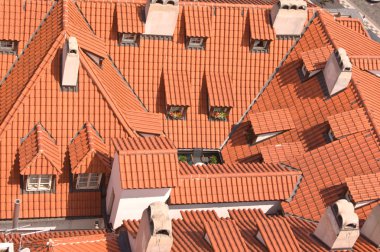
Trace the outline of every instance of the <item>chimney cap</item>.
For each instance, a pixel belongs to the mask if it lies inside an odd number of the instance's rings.
[[[69,53],[75,53],[75,55],[78,51],[78,43],[76,37],[69,37],[68,39],[68,43]]]
[[[341,67],[343,71],[351,71],[352,69],[352,63],[351,63],[346,51],[344,48],[337,48],[335,52],[335,54],[337,58],[338,62]]]
[[[307,6],[307,5],[306,1],[302,0],[279,0],[278,3],[279,7],[282,9],[299,10],[306,10]]]

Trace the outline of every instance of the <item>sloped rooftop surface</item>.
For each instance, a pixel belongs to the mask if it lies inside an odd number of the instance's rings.
[[[346,178],[346,182],[349,192],[350,198],[351,196],[354,202],[359,202],[375,200],[379,200],[380,198],[380,173],[375,173],[371,174],[357,176],[349,177]]]

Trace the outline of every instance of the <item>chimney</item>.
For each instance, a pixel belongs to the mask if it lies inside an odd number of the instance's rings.
[[[21,201],[20,199],[16,199],[14,203],[14,210],[12,226],[13,229],[17,229],[18,227],[19,216],[20,206]]]
[[[361,229],[361,234],[364,236],[379,248],[380,246],[380,205],[377,205],[372,211],[371,213],[365,222]]]
[[[275,31],[276,35],[287,35],[300,36],[304,28],[305,23],[307,20],[307,6],[306,1],[302,0],[281,0],[275,4],[274,4],[271,10],[271,18],[273,27]]]
[[[334,95],[334,94],[343,90],[347,87],[351,79],[352,75],[352,65],[347,55],[345,50],[343,48],[339,48],[333,52],[330,56],[323,71],[324,78],[330,95]]]
[[[322,216],[314,233],[315,236],[332,250],[337,249],[352,249],[356,241],[360,235],[359,226],[359,219],[357,215],[354,211],[354,207],[352,203],[349,202],[345,199],[341,199],[337,201],[331,206],[328,206],[323,216]]]
[[[77,85],[78,76],[79,64],[80,64],[79,57],[78,43],[75,37],[69,37],[69,38],[66,42],[63,49],[62,62],[62,86],[65,87],[76,87]]]
[[[171,221],[169,217],[169,210],[168,206],[164,203],[160,202],[153,203],[143,212],[135,242],[133,252],[170,252],[173,242]]]
[[[178,4],[179,0],[147,0],[145,8],[145,30],[144,34],[150,35],[173,36],[176,27],[179,11],[179,6]]]

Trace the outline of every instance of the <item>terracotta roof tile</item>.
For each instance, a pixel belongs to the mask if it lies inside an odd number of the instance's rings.
[[[202,228],[204,227],[204,223],[208,222],[209,221],[217,221],[220,219],[219,218],[215,210],[196,210],[194,211],[181,211],[181,215],[184,221],[190,224],[195,225],[199,225],[201,229]]]
[[[370,130],[371,126],[363,108],[352,110],[341,113],[328,117],[328,121],[335,137],[337,138],[341,138],[345,136],[359,132]]]
[[[350,59],[351,63],[356,66],[363,70],[379,70],[380,68],[380,57],[378,56],[374,57],[368,56],[351,56]]]
[[[270,10],[268,9],[254,8],[249,9],[250,32],[250,38],[254,40],[256,39],[263,40],[274,40],[276,35],[271,23],[270,14]]]
[[[326,47],[322,47],[303,52],[301,55],[302,59],[307,71],[310,72],[322,69],[324,68],[333,50],[331,46],[324,46]]]
[[[271,218],[263,218],[257,219],[257,224],[260,236],[268,249],[269,252],[282,251],[302,251],[295,236],[294,235],[290,226],[288,222],[283,218],[279,218],[273,217]]]
[[[263,112],[254,112],[249,114],[249,116],[255,135],[266,133],[282,131],[292,129],[296,127],[294,123],[289,109],[278,109],[276,110],[271,110]]]
[[[229,74],[225,72],[209,72],[205,74],[205,79],[207,87],[208,96],[209,102],[209,106],[214,107],[234,107],[234,101],[231,90],[232,90],[232,83]]]
[[[165,137],[149,137],[145,138],[139,137],[131,138],[114,139],[114,144],[118,154],[118,161],[120,173],[121,185],[123,189],[139,189],[156,188],[169,188],[177,185],[178,173],[178,163],[177,150],[171,141]]]
[[[162,116],[161,114],[142,111],[138,111],[126,110],[124,113],[125,116],[127,121],[131,128],[140,133],[144,133],[155,134],[159,135],[163,134],[163,129]]]
[[[44,128],[38,123],[21,144],[19,149],[20,167],[20,174],[24,175],[37,174],[48,174],[57,175],[62,173],[62,165],[58,157],[58,147],[55,142],[55,140],[51,138]]]
[[[368,33],[365,28],[361,21],[358,19],[343,17],[336,17],[335,20],[339,23],[353,30],[358,33],[359,33],[368,37]]]
[[[213,27],[212,10],[211,6],[200,6],[196,9],[189,6],[184,6],[184,10],[186,33],[185,33],[187,37],[204,37],[208,38],[212,36]]]
[[[260,151],[263,158],[264,162],[269,163],[276,163],[281,161],[285,161],[304,154],[305,150],[301,142],[297,141],[299,142],[286,143],[273,145],[268,145],[260,147]]]
[[[111,234],[97,234],[84,236],[80,236],[60,238],[56,238],[50,239],[48,243],[49,249],[48,251],[61,252],[78,251],[89,252],[93,251],[106,252],[119,252],[120,250],[118,243],[118,236],[114,234],[110,233]]]
[[[267,200],[290,200],[297,189],[298,183],[302,176],[300,172],[283,167],[279,165],[269,164],[233,164],[213,165],[191,166],[181,162],[180,165],[180,185],[172,189],[170,200],[170,204],[197,204],[208,203],[241,202]]]
[[[103,141],[98,134],[91,124],[88,121],[83,127],[77,134],[73,139],[69,146],[69,153],[70,157],[71,171],[73,174],[88,173],[111,173],[111,162],[110,158],[108,154],[108,147]]]
[[[218,221],[208,222],[204,223],[205,231],[205,239],[209,240],[214,252],[231,251],[249,251],[244,239],[241,235],[239,230],[234,220],[220,220]]]
[[[164,82],[165,90],[166,104],[170,106],[190,106],[191,102],[190,96],[191,92],[190,93],[191,84],[188,78],[186,71],[179,71],[171,69],[168,69],[163,71]]]
[[[142,20],[142,13],[144,13],[145,9],[144,10],[144,5],[140,5],[127,3],[119,3],[116,5],[117,25],[117,31],[120,33],[137,33],[141,34],[144,33],[144,24]]]
[[[380,199],[380,173],[374,173],[372,174],[364,175],[349,177],[345,179],[350,195],[354,201],[356,203],[364,201],[376,200]]]

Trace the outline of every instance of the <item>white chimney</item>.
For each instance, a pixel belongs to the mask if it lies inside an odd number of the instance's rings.
[[[173,36],[176,26],[179,12],[179,8],[178,1],[180,0],[147,0],[145,8],[145,30],[144,34],[150,35]]]
[[[77,84],[78,78],[79,64],[80,66],[79,55],[78,44],[76,38],[74,37],[69,37],[69,38],[66,42],[63,48],[62,63],[62,86],[65,87],[75,87]]]
[[[351,79],[352,75],[352,65],[347,55],[345,50],[343,48],[339,48],[333,52],[329,58],[323,71],[324,78],[330,95],[334,95],[334,94],[343,90],[347,87]]]
[[[281,0],[275,4],[274,4],[271,10],[271,18],[273,27],[275,31],[276,35],[293,35],[300,36],[304,28],[305,23],[307,20],[307,6],[306,1],[302,0]]]
[[[168,206],[164,203],[160,202],[153,203],[143,212],[135,242],[133,252],[170,252],[173,243],[172,228],[171,221],[169,217],[169,210]]]
[[[359,226],[359,219],[356,213],[355,213],[353,204],[349,202],[345,199],[341,199],[337,201],[331,206],[328,206],[323,216],[322,216],[314,233],[315,236],[332,250],[337,249],[352,249],[356,241],[360,235]]]
[[[380,205],[377,205],[372,211],[371,213],[365,222],[361,229],[361,234],[364,236],[378,247],[380,247]]]

